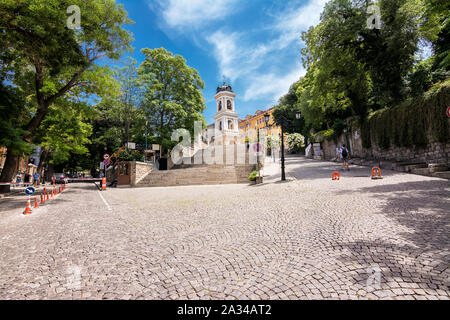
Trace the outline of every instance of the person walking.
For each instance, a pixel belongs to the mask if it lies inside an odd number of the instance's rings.
[[[348,160],[350,159],[349,150],[347,149],[345,144],[343,144],[340,150],[340,154],[342,161],[342,165],[341,170],[344,170],[346,167],[348,171],[349,169],[350,171]]]
[[[37,171],[33,176],[34,181],[33,182],[33,183],[35,187],[39,185],[40,174]]]
[[[336,162],[340,162],[341,158],[341,150],[337,145],[336,150]]]

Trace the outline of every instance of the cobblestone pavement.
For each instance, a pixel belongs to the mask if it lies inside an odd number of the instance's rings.
[[[340,181],[331,181],[331,173],[337,164],[288,157],[287,164],[289,181],[284,183],[269,179],[270,183],[255,186],[233,185],[129,189],[109,189],[101,194],[94,185],[84,184],[70,185],[68,190],[28,216],[20,215],[23,209],[3,210],[4,205],[0,201],[0,298],[7,299],[449,299],[450,254],[449,249],[450,204],[448,180],[384,171],[384,180],[369,180],[369,168],[355,167],[349,172],[343,172]]]

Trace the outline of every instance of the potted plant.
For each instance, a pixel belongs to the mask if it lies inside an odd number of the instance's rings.
[[[252,184],[256,184],[256,180],[258,176],[258,171],[254,170],[256,171],[253,171],[249,174],[248,179],[248,180],[252,182]]]

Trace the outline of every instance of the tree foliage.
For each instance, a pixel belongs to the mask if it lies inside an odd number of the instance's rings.
[[[0,5],[0,74],[4,74],[7,69],[7,77],[2,77],[2,91],[8,90],[14,96],[17,92],[24,102],[15,121],[2,114],[2,122],[8,124],[14,139],[8,139],[9,145],[6,164],[0,177],[0,181],[9,181],[12,177],[17,160],[14,155],[24,151],[24,146],[32,142],[45,119],[49,114],[52,107],[65,106],[65,102],[57,103],[57,101],[75,96],[79,99],[87,99],[92,95],[101,96],[107,94],[110,87],[111,78],[104,72],[105,68],[95,63],[103,57],[113,59],[120,57],[123,52],[131,49],[131,35],[122,26],[131,23],[124,8],[112,0],[1,0]],[[72,5],[77,5],[81,10],[81,29],[75,30],[67,27],[67,8]],[[4,100],[5,107],[14,109],[14,100]]]
[[[380,28],[369,28],[367,24],[371,13],[367,11],[369,2],[364,0],[331,0],[325,6],[318,24],[302,34],[302,38],[306,45],[302,50],[303,62],[307,70],[305,76],[299,81],[295,83],[297,100],[288,98],[295,103],[278,103],[279,113],[292,116],[295,110],[300,110],[309,132],[304,132],[305,136],[331,138],[340,136],[350,119],[358,120],[362,128],[363,145],[368,146],[373,142],[367,132],[377,132],[374,142],[383,148],[398,144],[417,145],[426,144],[426,139],[418,137],[411,126],[406,128],[396,126],[397,116],[407,122],[415,123],[419,129],[424,125],[421,120],[407,110],[397,115],[386,113],[376,113],[377,110],[389,110],[406,103],[415,109],[415,104],[408,101],[422,97],[436,82],[448,79],[448,70],[447,57],[449,53],[448,29],[449,2],[437,0],[381,0],[375,5],[379,6],[381,22]],[[433,46],[433,55],[424,61],[419,56],[420,47],[426,47],[429,42]],[[285,97],[289,98],[292,88]]]
[[[182,56],[173,54],[163,48],[153,49],[144,48],[140,51],[145,55],[145,60],[140,66],[138,71],[140,76],[143,93],[142,107],[146,117],[149,121],[149,126],[151,131],[163,147],[167,149],[172,147],[175,143],[170,139],[173,130],[180,128],[184,128],[190,131],[192,136],[195,121],[205,121],[201,113],[205,108],[205,104],[203,96],[200,90],[204,88],[204,84],[200,77],[198,71],[186,65],[186,61]]]

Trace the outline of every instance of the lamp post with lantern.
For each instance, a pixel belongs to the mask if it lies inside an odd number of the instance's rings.
[[[291,124],[292,126],[292,121],[287,119],[283,117],[280,118],[281,134],[281,181],[285,181],[286,180],[285,169],[285,163],[284,144],[284,128],[287,124]],[[301,117],[301,114],[298,110],[296,113],[296,118],[298,121]]]
[[[260,143],[260,129],[258,125],[257,137],[258,145],[257,161],[258,176],[260,179],[260,167],[259,154],[262,149]],[[264,115],[263,119],[264,121],[265,127],[267,127],[268,123],[270,120],[270,114],[266,112]]]

